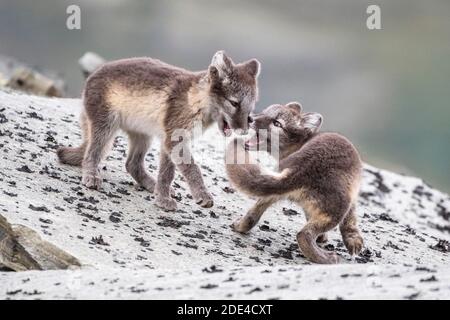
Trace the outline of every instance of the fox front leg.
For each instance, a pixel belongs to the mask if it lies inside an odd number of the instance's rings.
[[[165,151],[164,148],[161,148],[160,157],[160,166],[157,180],[156,189],[156,205],[161,208],[167,211],[172,211],[176,210],[177,206],[176,202],[171,196],[173,192],[171,189],[171,184],[174,178],[175,172],[175,166],[170,157]]]
[[[200,169],[195,162],[193,157],[190,152],[189,148],[185,144],[183,150],[182,149],[183,155],[181,158],[174,158],[173,153],[171,158],[176,165],[187,182],[190,189],[192,195],[196,203],[205,208],[209,208],[213,206],[213,199],[211,195],[206,188],[203,179]]]

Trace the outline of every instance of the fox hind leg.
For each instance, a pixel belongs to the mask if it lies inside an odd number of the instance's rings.
[[[326,243],[328,241],[328,237],[326,233],[323,233],[318,235],[316,242],[320,244]],[[310,215],[308,211],[304,209],[305,214],[306,218],[306,221],[309,221],[310,217]],[[301,203],[300,204],[301,206]]]
[[[138,185],[143,187],[148,191],[152,193],[154,192],[155,184],[155,180],[147,174],[145,167],[145,157],[150,146],[151,142],[151,137],[147,135],[133,132],[128,132],[129,142],[129,153],[126,162],[126,168],[127,172],[131,175]]]
[[[101,178],[98,167],[103,157],[110,146],[115,135],[118,129],[118,125],[116,119],[107,119],[107,118],[100,121],[92,121],[90,124],[90,138],[88,142],[87,147],[82,164],[82,184],[89,188],[95,189],[99,189],[101,185]]]
[[[325,250],[319,247],[316,242],[319,235],[323,234],[337,226],[338,222],[330,215],[322,211],[318,211],[311,214],[307,223],[304,227],[297,235],[298,244],[302,252],[306,258],[315,263],[328,264],[334,264],[339,262],[339,258],[337,254]]]
[[[344,245],[345,245],[349,252],[352,256],[359,254],[363,247],[363,239],[361,235],[357,226],[357,219],[356,214],[355,205],[353,204],[344,218],[341,222],[339,226],[340,231],[343,238]]]

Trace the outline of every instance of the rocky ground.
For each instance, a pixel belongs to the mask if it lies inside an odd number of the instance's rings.
[[[154,205],[154,196],[143,190],[136,190],[131,177],[125,172],[126,138],[118,136],[113,150],[103,164],[104,183],[101,191],[88,190],[80,185],[81,169],[58,164],[54,150],[59,146],[80,143],[80,131],[77,123],[80,101],[76,99],[50,99],[0,91],[0,270],[0,299],[103,298],[206,298],[293,298],[334,299],[369,298],[444,299],[450,297],[450,196],[432,188],[419,179],[382,170],[366,165],[358,207],[361,228],[367,247],[353,261],[346,251],[337,231],[331,231],[325,249],[336,251],[342,258],[342,264],[331,266],[315,265],[305,260],[297,246],[295,236],[305,221],[301,208],[285,202],[270,208],[259,225],[248,235],[241,235],[231,231],[230,224],[248,209],[253,201],[234,191],[226,179],[223,164],[223,142],[215,128],[208,131],[196,146],[195,154],[201,164],[206,183],[215,197],[215,207],[204,210],[193,203],[183,179],[177,175],[174,186],[179,209],[173,213],[164,212]],[[156,144],[146,158],[149,171],[156,176],[158,160],[158,148]]]

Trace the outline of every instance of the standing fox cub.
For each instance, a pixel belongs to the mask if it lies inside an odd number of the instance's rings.
[[[325,233],[338,225],[345,245],[352,255],[360,253],[363,245],[363,240],[358,229],[355,208],[359,188],[362,165],[357,149],[346,138],[336,133],[318,133],[322,123],[322,115],[315,113],[302,113],[301,105],[295,102],[284,105],[272,105],[255,117],[252,126],[256,131],[256,135],[239,147],[236,139],[227,147],[227,159],[233,159],[237,152],[240,159],[250,159],[247,151],[264,149],[271,153],[271,138],[279,138],[280,174],[262,174],[259,165],[250,163],[225,165],[231,181],[238,189],[247,194],[260,198],[245,216],[233,224],[235,230],[242,233],[248,232],[258,221],[267,208],[281,199],[287,199],[297,203],[303,207],[307,218],[307,223],[297,235],[298,244],[303,254],[310,260],[317,263],[336,263],[340,260],[336,254],[321,249],[315,242],[326,242]],[[267,130],[267,138],[262,138],[257,132],[262,129]]]
[[[136,58],[120,60],[106,63],[88,77],[83,94],[84,109],[81,115],[81,125],[83,133],[83,142],[78,148],[62,147],[57,152],[59,159],[63,163],[82,167],[82,183],[89,188],[100,188],[101,178],[98,167],[119,129],[125,130],[129,138],[129,148],[126,169],[138,184],[150,192],[157,191],[156,204],[166,210],[176,210],[176,203],[171,197],[171,183],[174,177],[175,166],[171,153],[172,149],[179,143],[180,139],[172,139],[176,130],[193,130],[195,123],[201,123],[204,128],[216,122],[224,135],[230,135],[232,129],[239,129],[243,134],[248,130],[249,116],[254,107],[258,95],[257,80],[260,68],[259,62],[254,59],[237,65],[222,51],[218,51],[214,56],[208,70],[197,72],[191,72],[151,58]],[[191,159],[185,163],[175,163],[189,185],[193,197],[197,203],[204,207],[211,207],[214,201],[206,188],[199,168],[194,162],[189,150],[183,149],[183,158]],[[147,174],[144,165],[144,158],[154,135],[161,139],[160,165],[158,177],[156,181]]]

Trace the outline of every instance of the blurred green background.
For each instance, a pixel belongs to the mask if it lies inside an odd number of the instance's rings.
[[[429,184],[450,192],[450,0],[387,0],[383,1],[343,0],[273,1],[264,0],[242,1],[193,0],[173,1],[112,0],[52,1],[0,0],[0,54],[13,56],[29,64],[60,71],[67,82],[69,96],[78,96],[84,82],[76,60],[86,51],[94,51],[108,59],[148,55],[187,68],[197,70],[206,68],[215,51],[225,49],[236,62],[255,57],[262,62],[259,109],[276,102],[301,101],[305,109],[321,112],[325,119],[325,129],[341,132],[351,138],[361,151],[364,160],[374,165],[422,177]],[[382,30],[371,31],[366,28],[366,9],[369,4],[378,4],[381,8]],[[66,30],[66,6],[77,3],[81,8],[81,30]]]

